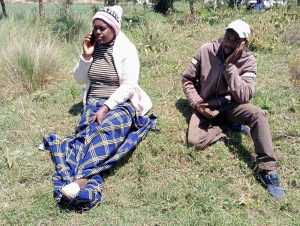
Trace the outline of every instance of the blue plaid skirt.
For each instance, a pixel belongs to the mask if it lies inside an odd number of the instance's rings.
[[[103,106],[104,101],[98,101],[94,100],[85,106],[81,114],[81,118],[77,125],[73,136],[59,137],[54,131],[44,137],[43,142],[46,150],[50,151],[57,171],[53,174],[54,188],[54,195],[58,204],[71,207],[78,209],[89,209],[102,200],[102,186],[103,182],[100,173],[111,168],[123,157],[134,150],[138,144],[149,131],[155,127],[156,119],[154,116],[140,116],[130,102],[126,102],[108,113],[100,126],[96,123],[92,123],[92,118],[97,111]],[[87,185],[81,190],[75,199],[69,200],[64,197],[61,192],[62,187],[80,178],[89,178]]]

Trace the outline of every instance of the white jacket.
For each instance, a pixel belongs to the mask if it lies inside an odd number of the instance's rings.
[[[132,103],[135,108],[139,111],[141,115],[145,115],[152,107],[152,103],[148,95],[139,87],[138,82],[140,66],[137,51],[135,45],[126,37],[124,33],[120,31],[116,37],[115,42],[113,48],[113,57],[120,83],[120,87],[113,93],[105,103],[112,111],[119,104],[123,103],[129,99]],[[80,84],[87,84],[84,92],[83,99],[83,103],[86,104],[87,93],[88,93],[90,86],[90,82],[88,76],[88,72],[93,60],[93,57],[88,61],[84,60],[81,54],[79,61],[73,71],[75,80]]]

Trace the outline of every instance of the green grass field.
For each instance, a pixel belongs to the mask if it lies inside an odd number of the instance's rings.
[[[91,29],[91,6],[85,5],[83,11],[78,10],[73,13],[77,25],[70,30],[63,30],[63,25],[57,26],[55,14],[46,22],[40,22],[34,17],[32,8],[18,4],[7,4],[8,12],[14,15],[0,21],[0,225],[279,225],[300,225],[300,102],[299,87],[292,81],[291,67],[299,70],[300,54],[300,36],[291,44],[282,43],[282,39],[299,21],[300,16],[294,17],[284,9],[275,9],[269,13],[245,12],[244,7],[237,11],[223,7],[214,12],[200,3],[195,4],[196,13],[194,18],[189,17],[188,2],[176,2],[175,6],[176,12],[166,17],[156,14],[149,8],[144,11],[142,7],[124,6],[123,30],[137,46],[140,54],[141,67],[140,84],[150,96],[154,104],[152,112],[158,117],[158,125],[161,131],[149,133],[134,152],[104,176],[103,202],[89,211],[81,213],[59,208],[54,201],[52,192],[53,186],[51,176],[55,169],[48,154],[36,149],[45,133],[55,130],[61,135],[68,135],[72,134],[82,106],[80,92],[83,87],[76,84],[71,72],[81,51],[82,36]],[[226,24],[237,18],[245,19],[255,29],[251,44],[259,66],[257,77],[256,93],[252,102],[266,111],[270,124],[275,152],[278,158],[280,178],[286,197],[278,202],[269,196],[254,171],[255,165],[251,157],[255,150],[250,137],[234,133],[228,134],[228,139],[224,142],[219,142],[203,151],[188,148],[186,142],[186,132],[191,111],[181,88],[181,77],[195,51],[201,44],[222,36]],[[35,44],[40,47],[39,42],[44,48],[32,52],[38,56],[46,55],[52,65],[50,72],[45,68],[43,78],[49,78],[34,87],[26,85],[27,80],[14,73],[16,65],[8,66],[8,60],[19,59],[16,51]],[[293,6],[296,14],[300,12],[300,7]],[[23,10],[21,14],[17,13],[18,7]],[[83,7],[75,5],[74,10]],[[67,33],[71,39],[66,41]]]

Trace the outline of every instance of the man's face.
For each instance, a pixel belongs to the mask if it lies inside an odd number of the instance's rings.
[[[223,49],[225,54],[228,55],[229,55],[234,52],[235,49],[239,46],[240,46],[241,42],[245,40],[240,38],[239,38],[238,34],[233,30],[231,29],[227,29],[229,30],[226,30],[223,40]]]

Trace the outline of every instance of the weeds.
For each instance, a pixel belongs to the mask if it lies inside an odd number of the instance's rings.
[[[300,46],[300,23],[295,23],[297,24],[292,24],[284,33],[283,38],[282,36],[282,41],[285,45],[289,46],[293,46],[297,47]]]
[[[61,59],[61,52],[59,48],[59,45],[56,40],[42,24],[38,23],[25,25],[25,24],[20,25],[12,19],[5,22],[0,28],[2,34],[6,34],[2,41],[2,46],[0,50],[0,77],[2,80],[1,84],[2,88],[2,93],[15,95],[22,93],[29,93],[34,91],[43,87],[51,81],[56,80],[66,72],[66,66]]]
[[[74,14],[65,15],[62,13],[52,22],[52,27],[53,31],[55,34],[59,34],[59,36],[64,38],[67,42],[71,42],[74,40],[78,41],[78,39],[83,37],[83,33],[90,29],[91,32],[92,20],[91,22],[92,15],[93,14],[89,13],[79,15],[72,13]]]
[[[253,25],[252,30],[254,31],[252,36],[250,40],[250,49],[257,51],[265,51],[263,52],[273,51],[282,48],[282,43],[290,45],[299,43],[300,37],[298,33],[299,26],[297,21],[300,19],[300,14],[296,7],[290,8],[292,7],[280,7],[275,9],[273,13],[264,17],[260,17],[253,21],[252,24]]]
[[[160,14],[146,15],[140,12],[133,12],[133,14],[129,16],[125,17],[123,25],[125,29],[127,28],[130,33],[128,34],[134,41],[137,45],[140,52],[147,55],[151,52],[155,53],[153,54],[164,52],[170,47],[169,43],[170,37],[169,35],[171,31],[171,27],[162,22],[163,18]],[[157,18],[160,17],[160,19]]]
[[[269,22],[269,19],[263,18],[258,18],[257,20],[253,21],[252,22],[252,34],[250,38],[249,43],[250,48],[254,51],[259,51],[268,52],[280,48],[280,43],[278,37],[276,29],[273,24]]]
[[[299,88],[300,86],[300,63],[299,65],[300,59],[300,54],[299,54],[297,55],[296,55],[290,59],[289,66],[291,78],[292,82],[298,86]]]

